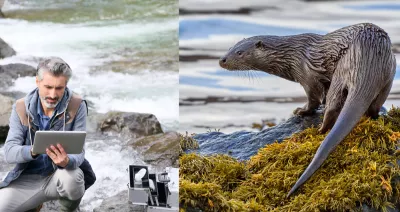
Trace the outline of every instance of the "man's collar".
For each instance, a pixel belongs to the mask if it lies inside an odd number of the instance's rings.
[[[44,113],[43,109],[41,105],[40,97],[39,96],[37,103],[37,113],[42,119],[44,114]]]

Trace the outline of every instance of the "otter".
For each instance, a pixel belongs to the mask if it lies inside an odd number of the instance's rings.
[[[311,34],[310,33],[290,36],[256,36],[245,39],[239,42],[222,57],[219,62],[220,66],[228,70],[256,70],[266,72],[301,84],[306,92],[308,101],[304,107],[294,111],[300,115],[309,115],[322,103],[326,102],[322,125],[319,129],[320,134],[331,130],[321,144],[309,165],[289,192],[288,197],[310,178],[335,148],[351,131],[359,121],[363,115],[373,118],[378,118],[380,110],[390,92],[396,70],[396,60],[391,48],[391,41],[387,33],[379,27],[370,23],[362,23],[341,28],[325,35]]]

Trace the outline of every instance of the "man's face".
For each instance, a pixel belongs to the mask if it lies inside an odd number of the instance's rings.
[[[61,99],[64,93],[67,83],[67,78],[64,76],[54,76],[50,73],[44,70],[43,74],[43,78],[40,82],[38,77],[36,77],[36,84],[39,90],[39,94],[42,104],[43,107],[50,109],[55,108]]]

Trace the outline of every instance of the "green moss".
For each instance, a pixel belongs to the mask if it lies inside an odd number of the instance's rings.
[[[391,109],[388,116],[374,120],[363,118],[347,137],[340,143],[323,164],[305,184],[290,198],[285,198],[288,192],[309,164],[314,156],[316,151],[327,134],[319,134],[317,128],[310,128],[296,134],[280,143],[271,144],[260,149],[256,155],[246,162],[239,162],[227,155],[201,156],[193,154],[182,155],[180,159],[180,203],[183,208],[188,207],[199,208],[205,211],[251,211],[259,207],[266,211],[355,211],[360,210],[360,205],[365,204],[376,209],[384,211],[398,203],[400,199],[400,168],[396,161],[400,159],[399,145],[400,133],[396,131],[400,126],[400,109]],[[212,190],[211,195],[207,196],[204,192],[208,189]],[[207,203],[209,198],[212,204]]]
[[[193,149],[197,149],[199,148],[199,144],[198,143],[193,137],[188,135],[188,132],[186,132],[186,135],[179,134],[180,143],[180,147],[179,154],[182,155],[186,150]]]
[[[235,159],[229,156],[225,155],[217,155],[213,157],[203,157],[193,153],[191,154],[186,154],[180,157],[180,176],[185,176],[184,178],[191,181],[195,183],[204,182],[212,182],[222,186],[222,190],[229,191],[235,189],[246,177],[248,174],[244,163],[239,162]]]
[[[223,192],[221,186],[215,183],[202,182],[198,183],[194,183],[187,180],[180,180],[180,192],[179,190],[180,200],[181,204],[195,209],[200,209],[206,211],[218,212],[223,211],[239,211],[258,212],[265,211],[264,207],[253,200],[246,202],[246,203],[229,197],[229,192]],[[185,209],[181,207],[181,211],[185,211]]]
[[[395,131],[400,131],[400,109],[398,106],[397,108],[391,107],[393,108],[389,111],[387,116],[385,116],[385,118],[386,122],[390,122],[391,124],[390,128]]]

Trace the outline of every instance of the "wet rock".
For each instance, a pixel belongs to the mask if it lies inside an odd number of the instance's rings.
[[[123,191],[118,194],[112,197],[108,198],[103,201],[101,205],[93,210],[95,212],[145,212],[146,210],[144,206],[134,205],[129,203],[128,200],[128,193],[127,191]]]
[[[41,207],[40,212],[56,212],[60,211],[60,205],[58,200],[52,200],[54,201],[50,201],[43,203],[42,208]],[[37,212],[33,210],[30,210],[32,211],[28,211],[31,212]]]
[[[243,131],[226,134],[219,132],[211,132],[202,134],[198,134],[192,137],[197,140],[199,144],[199,149],[193,151],[208,155],[217,153],[230,155],[241,160],[248,160],[253,155],[257,153],[258,149],[268,144],[274,143],[276,141],[280,142],[289,137],[293,134],[312,126],[318,126],[322,121],[322,111],[318,110],[316,114],[306,117],[294,116],[288,119],[288,120],[273,127],[268,128],[260,132],[247,132]]]
[[[0,95],[1,95],[13,98],[15,101],[26,96],[26,93],[18,91],[0,91]]]
[[[250,132],[242,131],[226,134],[219,132],[210,132],[202,134],[197,134],[192,137],[199,143],[199,148],[195,150],[189,150],[185,152],[197,152],[204,155],[217,154],[228,154],[240,160],[248,160],[251,156],[256,154],[260,148],[268,144],[271,144],[275,142],[280,142],[294,134],[312,126],[318,127],[322,123],[323,111],[323,107],[322,105],[318,111],[314,114],[310,116],[302,117],[295,115],[280,124],[265,129],[259,132]],[[387,111],[386,108],[382,107],[378,115],[386,115]]]
[[[13,63],[11,64],[3,65],[0,67],[1,69],[0,73],[4,73],[10,76],[14,79],[18,78],[19,77],[32,76],[36,76],[36,68],[26,64],[17,63]]]
[[[16,51],[10,46],[2,39],[0,37],[0,59],[7,58],[5,57],[10,57],[16,55]],[[1,6],[0,8],[0,19],[2,15],[1,10]],[[1,0],[0,2],[1,4]]]
[[[166,132],[168,133],[163,133],[155,135],[148,136],[135,140],[128,142],[128,144],[138,151],[142,153],[145,163],[153,165],[157,167],[173,167],[178,168],[179,152],[179,136],[177,132]]]
[[[107,132],[113,134],[118,134],[123,137],[129,139],[137,139],[141,137],[163,133],[160,122],[157,119],[153,114],[138,113],[130,112],[118,112],[112,111],[114,112],[108,112],[105,116],[105,118],[101,121],[99,129],[102,132]]]
[[[384,210],[378,210],[368,206],[365,204],[363,204],[361,208],[362,208],[362,212],[379,212]],[[389,212],[399,212],[399,211],[398,207],[394,208],[386,207],[386,211]]]
[[[8,133],[9,127],[9,119],[11,114],[12,108],[13,102],[14,104],[14,99],[10,97],[5,96],[0,94],[0,143],[4,143],[6,139]]]
[[[36,74],[36,69],[33,67],[29,65],[17,63],[13,64],[9,64],[0,66],[0,88],[5,88],[10,86],[13,84],[14,80],[20,77],[33,76],[37,75]]]
[[[398,43],[394,43],[396,44],[392,44],[392,49],[394,53],[400,53],[400,44]]]

